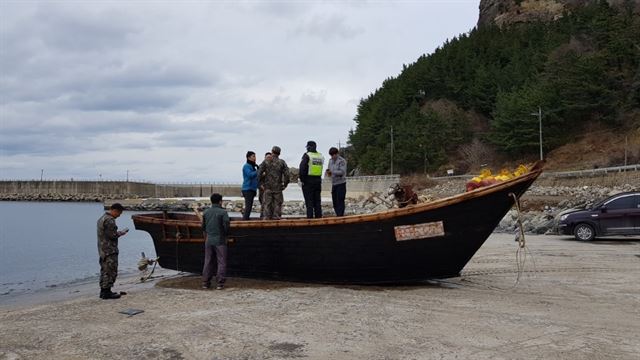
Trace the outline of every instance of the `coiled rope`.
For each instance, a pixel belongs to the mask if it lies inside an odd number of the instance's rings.
[[[517,286],[522,275],[525,267],[527,255],[531,258],[532,264],[533,262],[534,273],[536,272],[536,268],[535,261],[532,254],[526,245],[526,239],[521,217],[521,213],[519,199],[514,193],[509,193],[509,196],[513,197],[515,206],[517,211],[517,222],[519,231],[516,235],[516,241],[518,241],[518,247],[516,251],[516,255],[517,277],[513,287]]]

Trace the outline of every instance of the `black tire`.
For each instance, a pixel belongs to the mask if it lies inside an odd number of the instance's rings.
[[[583,241],[590,241],[594,239],[595,239],[596,234],[594,229],[591,225],[582,223],[575,226],[574,231],[574,235],[576,239],[576,240]]]

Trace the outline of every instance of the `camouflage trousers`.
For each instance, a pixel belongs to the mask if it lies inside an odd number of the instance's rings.
[[[264,209],[264,219],[280,219],[282,215],[283,196],[282,191],[273,191],[267,189],[264,193],[264,201],[263,205]]]
[[[264,199],[264,195],[265,191],[259,188],[258,189],[258,197],[260,205],[260,219],[263,219],[264,217],[265,208]]]
[[[110,288],[114,285],[117,275],[118,261],[118,254],[113,254],[102,257],[99,258],[100,270],[100,285],[101,289],[105,289]]]

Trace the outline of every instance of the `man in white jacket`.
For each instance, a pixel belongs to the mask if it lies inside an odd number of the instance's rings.
[[[347,163],[345,159],[339,155],[339,150],[333,146],[329,151],[330,158],[328,166],[326,171],[326,175],[331,177],[332,183],[332,201],[336,216],[344,216],[345,208],[346,186]]]

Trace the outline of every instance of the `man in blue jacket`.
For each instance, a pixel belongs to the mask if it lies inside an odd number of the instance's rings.
[[[256,154],[252,151],[248,151],[246,155],[246,162],[243,167],[242,171],[243,175],[242,194],[245,200],[245,206],[243,216],[243,220],[249,220],[252,209],[255,196],[256,196],[258,184],[258,176],[256,160]]]

